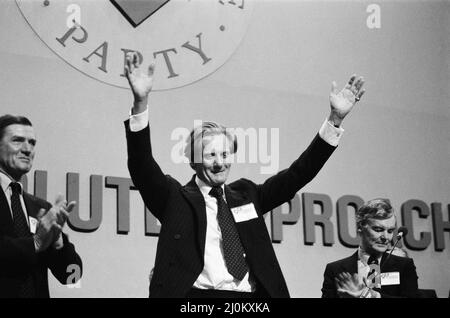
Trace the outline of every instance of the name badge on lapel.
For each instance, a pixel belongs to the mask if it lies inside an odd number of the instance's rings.
[[[386,273],[381,273],[381,285],[399,285],[400,283],[400,273],[398,272],[384,272]]]
[[[232,208],[231,209],[234,219],[237,223],[245,221],[259,217],[258,216],[254,207],[253,203],[249,203],[244,205]]]
[[[37,223],[38,225],[38,220],[30,216],[29,219],[30,231],[33,235],[34,234],[36,233]]]

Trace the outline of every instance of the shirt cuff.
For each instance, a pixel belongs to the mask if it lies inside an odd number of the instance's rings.
[[[368,287],[364,287],[364,288],[359,297],[360,298],[371,298],[371,296],[370,289]]]
[[[325,120],[320,129],[319,132],[320,137],[329,144],[335,147],[337,146],[345,130],[341,127],[336,127],[326,119]]]
[[[374,290],[371,291],[372,297],[373,298],[381,298],[381,294],[378,292]]]
[[[129,120],[130,129],[132,132],[136,132],[141,130],[147,127],[148,123],[148,117],[149,119],[148,112],[148,105],[146,109],[146,110],[140,113],[132,115],[130,109]]]

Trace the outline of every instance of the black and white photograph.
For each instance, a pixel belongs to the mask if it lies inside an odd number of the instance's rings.
[[[450,1],[224,0],[0,0],[0,298],[178,298],[171,311],[215,316],[274,312],[270,298],[450,298]]]

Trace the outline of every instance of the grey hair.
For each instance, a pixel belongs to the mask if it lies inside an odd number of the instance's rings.
[[[32,126],[32,125],[31,121],[27,118],[23,116],[21,116],[6,114],[7,115],[0,116],[0,140],[3,138],[6,128],[11,125],[16,124],[27,126]]]
[[[378,198],[376,199],[370,200],[359,208],[356,214],[356,224],[358,229],[366,225],[369,219],[381,219],[381,220],[390,218],[394,215],[394,211],[390,203],[389,199]]]

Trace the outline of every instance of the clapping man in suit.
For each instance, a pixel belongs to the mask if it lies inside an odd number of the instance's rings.
[[[358,249],[352,256],[327,264],[324,274],[322,293],[322,298],[365,298],[418,297],[418,279],[415,266],[412,259],[389,254],[389,248],[396,226],[396,217],[388,199],[375,199],[369,201],[358,209],[356,216],[357,232],[360,238],[360,244]]]
[[[330,95],[331,112],[310,145],[290,167],[269,178],[262,184],[256,184],[249,180],[242,179],[226,184],[231,164],[231,155],[237,151],[237,138],[222,125],[212,122],[203,122],[202,126],[194,128],[187,140],[185,153],[195,174],[189,183],[183,186],[175,179],[163,173],[154,158],[150,140],[148,96],[152,88],[154,63],[144,70],[139,67],[137,54],[129,54],[125,70],[134,98],[130,119],[125,122],[128,153],[128,165],[131,177],[149,210],[157,217],[161,224],[153,276],[150,283],[150,297],[289,297],[289,293],[272,245],[264,220],[263,215],[292,198],[303,186],[313,179],[336,148],[343,130],[339,125],[364,93],[362,77],[353,76],[343,90],[339,92],[334,81]]]
[[[81,278],[81,259],[62,230],[69,214],[76,202],[67,203],[62,196],[58,197],[54,205],[25,192],[20,181],[23,175],[29,172],[32,166],[35,153],[36,139],[32,123],[26,118],[21,116],[5,115],[0,117],[0,183],[1,187],[0,196],[0,297],[15,298],[49,298],[48,277],[48,268],[62,284],[75,283],[77,279],[68,279],[72,271],[68,270],[68,266],[77,266]]]

